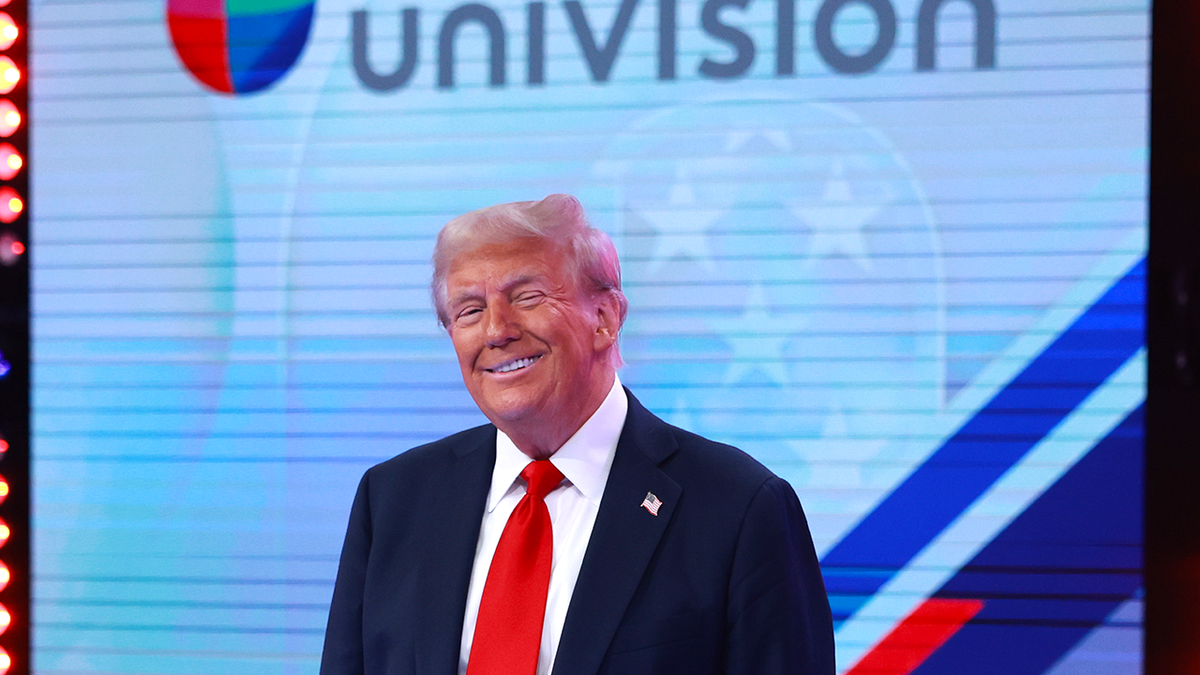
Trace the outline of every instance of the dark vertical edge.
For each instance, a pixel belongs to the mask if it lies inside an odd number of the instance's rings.
[[[1200,4],[1190,0],[1158,0],[1153,4],[1151,60],[1149,201],[1148,352],[1145,512],[1145,672],[1160,675],[1180,675],[1200,672],[1200,388],[1200,160]]]
[[[795,61],[795,6],[796,0],[776,0],[776,30],[776,75],[781,76],[794,76]]]
[[[531,85],[544,85],[545,73],[545,6],[543,2],[530,2],[527,7],[528,15],[527,25],[528,31],[527,41],[528,45],[527,78],[527,83]]]
[[[659,0],[658,7],[658,43],[659,49],[658,80],[673,80],[676,76],[676,66],[677,0]]]
[[[9,183],[21,196],[26,206],[17,220],[3,228],[26,246],[25,253],[4,270],[11,275],[2,282],[13,292],[3,292],[3,348],[12,368],[2,386],[0,406],[4,411],[0,426],[10,446],[0,464],[0,472],[9,484],[9,494],[0,508],[0,515],[11,530],[10,538],[0,551],[0,560],[10,569],[10,583],[0,594],[0,601],[11,614],[12,622],[0,639],[0,643],[13,659],[11,674],[26,675],[31,672],[31,582],[32,578],[31,549],[32,532],[30,518],[31,494],[30,467],[31,428],[30,419],[31,405],[30,258],[33,253],[29,226],[32,209],[29,174],[31,170],[29,84],[30,79],[28,2],[16,0],[5,8],[20,30],[19,39],[5,52],[22,72],[22,80],[7,96],[22,114],[22,125],[8,140],[26,161],[22,169]]]
[[[12,368],[0,382],[0,434],[8,444],[8,449],[0,459],[0,473],[9,485],[8,495],[0,505],[0,517],[10,529],[10,536],[0,549],[0,561],[10,570],[10,582],[0,593],[0,602],[12,617],[11,623],[0,637],[0,644],[13,661],[9,673],[24,675],[30,672],[31,603],[30,450],[30,278],[28,261],[32,250],[29,234],[30,195],[29,110],[28,6],[25,0],[16,0],[3,8],[13,19],[20,32],[15,44],[0,53],[12,59],[22,74],[20,82],[6,97],[22,114],[22,123],[15,133],[3,141],[12,144],[25,160],[24,166],[11,180],[0,183],[15,189],[26,206],[14,222],[0,225],[0,236],[8,235],[26,245],[25,253],[3,265],[0,257],[0,351]]]

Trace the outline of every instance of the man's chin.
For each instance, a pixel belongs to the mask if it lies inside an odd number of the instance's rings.
[[[499,427],[504,428],[511,425],[522,425],[533,424],[537,417],[537,412],[541,407],[528,397],[515,395],[488,397],[485,401],[475,400],[480,408],[491,421]]]

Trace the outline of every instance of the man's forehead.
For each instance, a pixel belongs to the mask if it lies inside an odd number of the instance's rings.
[[[465,251],[457,256],[450,266],[448,277],[449,284],[486,282],[508,284],[542,278],[565,272],[567,259],[557,247],[538,239],[523,239],[503,244],[485,244]]]
[[[565,269],[565,261],[553,256],[539,256],[529,252],[524,255],[483,255],[461,256],[451,268],[447,280],[447,289],[451,303],[478,296],[491,290],[505,292],[528,284],[569,284],[569,275]]]
[[[547,275],[534,271],[513,269],[502,275],[471,274],[467,272],[458,275],[450,274],[449,283],[452,299],[462,296],[482,293],[485,289],[506,290],[520,286],[547,280]]]

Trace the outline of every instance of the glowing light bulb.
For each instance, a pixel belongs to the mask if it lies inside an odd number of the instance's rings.
[[[0,99],[0,137],[9,137],[20,127],[22,120],[21,114],[14,104],[7,99]]]
[[[4,675],[8,672],[12,665],[12,660],[8,653],[0,647],[0,675]]]
[[[0,590],[3,590],[7,586],[11,579],[11,574],[7,566],[0,562]]]
[[[11,535],[11,530],[7,524],[0,520],[0,546],[7,542],[7,541]]]
[[[2,503],[9,493],[9,485],[4,477],[0,477],[0,503]]]
[[[0,50],[8,49],[16,40],[20,32],[15,22],[11,16],[4,12],[0,12]]]
[[[8,628],[12,621],[12,617],[8,610],[1,605],[0,606],[0,633],[2,633]]]
[[[17,219],[24,209],[24,204],[23,200],[18,192],[10,186],[0,187],[0,222],[7,223],[11,223]],[[0,167],[4,166],[0,163]]]
[[[12,91],[21,79],[21,72],[12,59],[6,56],[0,56],[0,94],[7,94]]]
[[[17,175],[23,165],[23,159],[15,147],[8,143],[0,143],[0,180],[10,180]]]
[[[8,451],[9,445],[6,440],[0,439],[0,453]]]

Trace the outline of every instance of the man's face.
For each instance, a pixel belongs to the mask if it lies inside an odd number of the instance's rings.
[[[455,348],[465,384],[482,412],[506,433],[553,445],[545,449],[551,453],[583,423],[607,393],[612,371],[607,350],[615,340],[616,326],[611,325],[609,305],[592,300],[580,289],[560,248],[550,242],[529,238],[502,244],[483,245],[460,255],[451,264],[447,278],[448,329]]]

